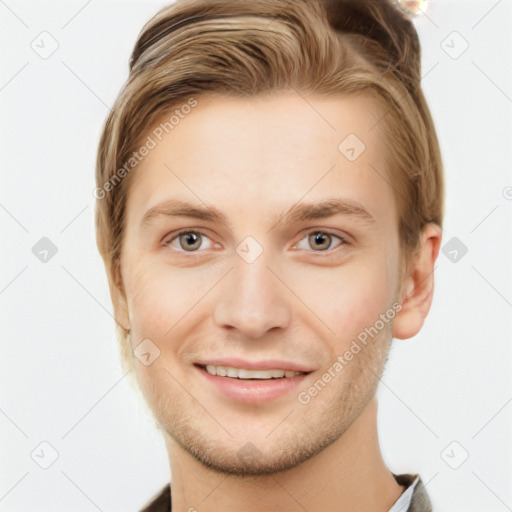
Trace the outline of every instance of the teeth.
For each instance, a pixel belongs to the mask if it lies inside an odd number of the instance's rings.
[[[302,374],[302,372],[288,371],[278,369],[262,370],[252,370],[230,367],[207,365],[205,370],[212,375],[225,376],[233,378],[246,379],[257,379],[286,378],[290,378]]]
[[[227,376],[233,378],[237,378],[238,376],[238,371],[234,368],[230,367],[228,367],[226,368]],[[213,371],[215,372],[215,366],[211,366],[210,368],[213,368]],[[214,373],[212,374],[214,375],[217,373]]]

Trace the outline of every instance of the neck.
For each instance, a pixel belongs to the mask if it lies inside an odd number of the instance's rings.
[[[387,512],[404,490],[396,481],[383,460],[377,436],[377,400],[373,398],[358,417],[339,439],[318,454],[292,469],[273,474],[247,478],[217,473],[205,467],[167,435],[166,440],[172,478],[172,512],[179,512],[197,509],[203,512],[212,512],[220,510],[224,512],[275,510],[289,511],[301,509],[343,512],[358,510],[371,510],[377,512]]]

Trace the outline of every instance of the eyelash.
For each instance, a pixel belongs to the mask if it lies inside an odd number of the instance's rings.
[[[303,240],[313,234],[321,234],[340,239],[340,244],[333,249],[330,248],[325,250],[319,251],[312,250],[309,252],[318,253],[322,257],[326,258],[332,256],[336,249],[342,246],[351,244],[346,238],[326,230],[315,229],[310,231],[303,237],[299,241],[296,245],[297,245]],[[173,235],[171,239],[164,243],[165,246],[169,247],[171,243],[182,235],[192,233],[203,237],[210,238],[206,234],[199,230],[185,229],[187,230],[182,230]],[[178,250],[172,249],[180,255],[178,256],[189,257],[188,254],[199,253],[204,251],[192,251]]]

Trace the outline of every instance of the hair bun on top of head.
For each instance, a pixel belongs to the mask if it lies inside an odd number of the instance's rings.
[[[410,92],[414,93],[419,86],[421,74],[421,53],[419,37],[410,17],[391,0],[323,0],[330,25],[340,33],[354,35],[361,41],[360,48],[363,54],[367,55],[370,60],[384,71],[391,70],[397,74],[405,84]],[[375,55],[371,49],[366,48],[368,39],[375,41],[385,52],[380,55]]]

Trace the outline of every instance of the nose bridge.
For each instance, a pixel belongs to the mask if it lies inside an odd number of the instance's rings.
[[[271,264],[271,253],[262,248],[257,251],[253,241],[249,240],[240,244],[234,257],[234,268],[228,275],[215,309],[214,318],[218,326],[235,328],[248,338],[258,338],[264,336],[267,331],[276,327],[286,327],[290,320],[291,315],[289,299],[286,295],[286,289],[269,268]]]

